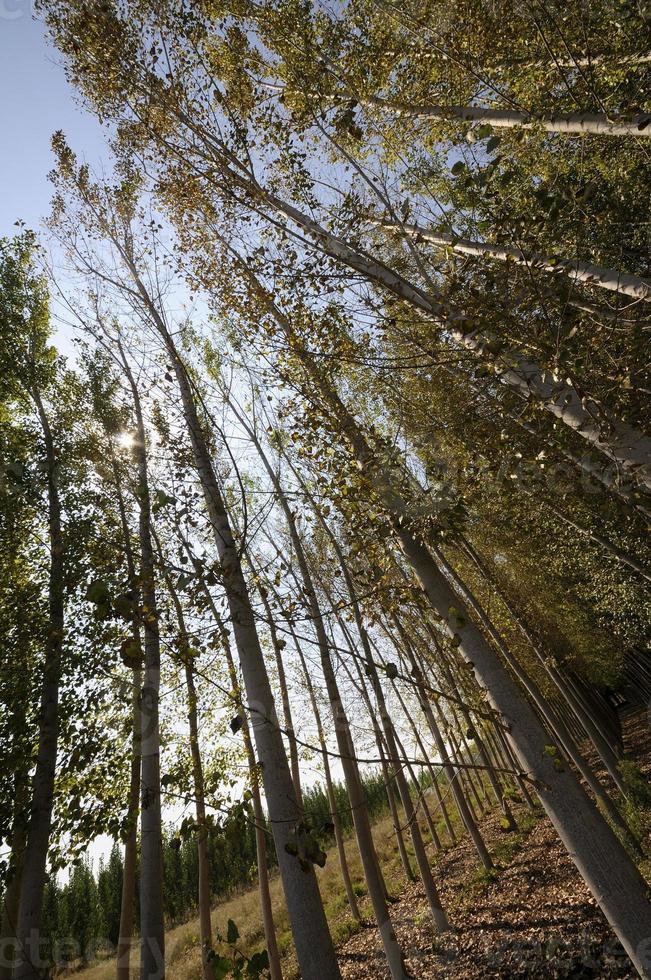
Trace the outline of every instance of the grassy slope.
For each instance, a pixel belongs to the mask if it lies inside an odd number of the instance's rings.
[[[487,948],[511,946],[514,918],[529,932],[518,935],[527,956],[534,945],[546,942],[551,933],[563,943],[563,966],[545,961],[519,974],[522,964],[508,964],[514,975],[549,976],[550,967],[558,977],[578,974],[562,972],[567,964],[582,965],[580,937],[590,934],[599,948],[613,936],[546,819],[517,807],[521,833],[507,836],[500,831],[499,811],[490,812],[482,819],[482,829],[499,868],[496,874],[487,875],[480,870],[467,837],[435,857],[430,845],[435,877],[440,883],[444,904],[458,930],[453,939],[436,939],[430,927],[426,903],[419,885],[407,883],[399,861],[394,832],[388,814],[374,824],[375,842],[390,893],[400,898],[392,913],[400,939],[408,955],[417,949],[417,960],[409,963],[415,977],[482,977],[495,966],[475,944],[476,935],[485,935]],[[333,936],[341,956],[344,976],[353,978],[385,976],[376,930],[360,929],[348,913],[334,846],[328,853],[326,867],[316,871]],[[213,929],[225,933],[229,917],[240,927],[240,947],[249,953],[264,946],[257,889],[253,888],[223,901],[213,910]],[[166,939],[167,980],[198,980],[201,974],[197,919],[168,931]],[[279,877],[275,874],[271,881],[272,901],[286,980],[298,975]],[[636,756],[647,779],[651,773],[651,738],[643,716],[627,722],[627,749]],[[113,980],[116,962],[110,958],[76,974],[82,980]],[[360,897],[365,895],[361,863],[353,839],[348,839],[346,847],[353,881]],[[625,964],[612,969],[599,953],[597,972],[584,975],[606,977],[627,976]],[[554,912],[536,933],[535,909],[541,902]],[[369,902],[362,897],[361,906],[365,918],[371,919]],[[467,953],[464,959],[457,947],[445,948],[462,940]],[[479,934],[476,916],[481,906],[483,917]],[[137,960],[134,953],[131,970],[136,977]],[[441,820],[438,833],[445,841],[445,831]],[[573,920],[569,913],[570,906],[575,906]]]
[[[222,902],[212,912],[213,931],[225,933],[228,919],[232,918],[238,925],[241,939],[238,946],[248,953],[264,947],[264,940],[257,888],[253,888],[234,895]],[[166,935],[167,980],[198,980],[200,974],[199,919],[193,919],[168,931]],[[339,872],[336,850],[333,846],[329,851],[325,868],[316,870],[323,899],[335,943],[339,945],[356,930],[357,924],[347,913],[347,904]],[[375,824],[374,831],[377,849],[389,888],[398,891],[402,875],[390,817],[386,815]],[[284,959],[283,967],[287,980],[296,972],[291,935],[279,877],[276,872],[271,879],[271,892],[279,946]],[[74,975],[81,980],[115,980],[115,959],[107,959]],[[359,895],[365,894],[361,864],[355,843],[349,838],[346,847],[353,883]],[[137,954],[132,955],[132,976],[137,976]]]

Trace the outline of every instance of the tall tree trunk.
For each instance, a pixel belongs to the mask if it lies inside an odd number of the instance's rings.
[[[130,980],[131,951],[133,943],[134,907],[136,880],[138,829],[141,777],[141,715],[140,708],[142,681],[141,667],[134,667],[132,671],[132,743],[129,790],[127,806],[127,835],[125,839],[119,929],[116,962],[116,980]],[[107,439],[112,467],[130,588],[137,590],[137,572],[120,472],[111,441],[111,434],[107,432]],[[141,639],[138,618],[134,614],[131,624],[132,639],[136,649],[141,652]]]
[[[536,780],[538,794],[551,821],[595,898],[641,975],[651,976],[644,952],[645,943],[651,933],[651,910],[644,881],[614,834],[588,798],[572,773],[555,767],[546,749],[548,742],[544,729],[496,654],[475,626],[461,602],[462,626],[450,612],[451,608],[459,608],[460,602],[426,546],[415,538],[409,529],[409,510],[372,452],[361,430],[338,396],[299,346],[298,354],[312,382],[349,443],[360,468],[393,521],[394,534],[427,599],[450,633],[456,636],[460,653],[472,666],[478,681],[486,690],[494,707],[508,722],[515,747],[524,770]],[[278,320],[296,348],[296,341],[286,320],[281,315]]]
[[[190,751],[192,763],[192,778],[197,828],[198,901],[203,980],[214,980],[213,970],[208,956],[212,948],[211,897],[208,846],[208,832],[206,816],[203,765],[199,740],[198,705],[190,640],[182,604],[167,567],[161,543],[153,525],[152,535],[155,542],[162,574],[176,614],[178,628],[179,658],[183,665],[185,678]]]
[[[385,888],[376,855],[363,789],[355,756],[354,746],[347,717],[331,662],[329,645],[309,566],[295,519],[277,475],[270,463],[255,432],[236,411],[238,419],[244,426],[257,451],[264,468],[275,490],[286,521],[294,550],[312,623],[316,633],[322,668],[330,702],[333,721],[361,857],[370,896],[391,975],[395,980],[406,976],[402,953],[392,926],[385,895]]]
[[[262,462],[273,484],[286,520],[295,554],[312,623],[316,633],[322,669],[330,703],[332,716],[358,844],[368,889],[390,972],[394,980],[403,980],[406,976],[402,951],[397,941],[387,906],[385,886],[376,855],[367,808],[348,719],[340,694],[330,655],[330,649],[309,566],[293,514],[276,475],[269,463],[257,439],[253,438]]]
[[[314,688],[301,646],[292,623],[288,619],[288,624],[294,645],[300,660],[301,666],[317,728],[317,733],[321,750],[326,789],[342,878],[351,912],[356,921],[361,922],[361,914],[352,883],[346,854],[342,824],[334,789],[327,746],[327,740]]]
[[[208,850],[208,836],[206,818],[203,770],[198,734],[198,721],[197,698],[192,665],[189,661],[185,666],[185,672],[188,701],[188,715],[197,825],[198,825],[197,840],[199,886],[198,891],[199,907],[200,935],[202,950],[202,970],[203,980],[213,980],[214,973],[207,955],[212,947],[212,932],[210,903],[211,895]]]
[[[493,728],[493,736],[498,747],[504,754],[505,764],[513,770],[518,787],[529,809],[536,810],[536,804],[530,792],[527,784],[521,774],[521,769],[509,738],[499,725],[496,723]]]
[[[130,972],[131,949],[133,942],[134,907],[136,879],[139,802],[141,779],[141,725],[140,706],[142,678],[140,670],[134,670],[132,674],[132,750],[128,804],[128,831],[124,848],[123,873],[116,966],[117,980],[129,980]]]
[[[442,906],[438,891],[434,882],[408,784],[404,774],[404,763],[399,756],[394,727],[388,711],[384,694],[371,652],[365,629],[360,619],[361,632],[360,634],[365,652],[366,666],[378,707],[382,728],[388,751],[388,760],[393,769],[393,774],[405,815],[420,876],[433,920],[438,931],[446,931],[449,927],[449,923]],[[366,705],[374,722],[375,718],[369,698]],[[364,690],[364,677],[358,664],[360,682]],[[350,579],[351,597],[356,595],[352,579]],[[347,630],[342,622],[342,628],[347,635]]]
[[[429,696],[423,684],[423,674],[414,652],[411,641],[399,620],[396,616],[391,616],[409,663],[410,671],[418,688],[421,706],[434,741],[461,819],[469,834],[479,858],[486,869],[492,869],[493,863],[470,807],[451,760],[450,755],[433,712]]]
[[[583,112],[546,114],[470,106],[452,105],[414,105],[376,98],[365,98],[361,103],[392,114],[413,119],[438,119],[449,121],[490,124],[494,128],[534,129],[553,133],[626,137],[624,136],[651,137],[651,114],[642,113],[622,118],[616,121],[611,120],[604,114]]]
[[[14,797],[11,848],[8,864],[8,871],[2,901],[2,912],[0,918],[0,980],[11,980],[16,950],[16,934],[19,912],[19,902],[27,839],[26,819],[29,805],[29,780],[26,772],[19,768],[14,775]]]
[[[59,729],[59,690],[62,666],[62,647],[64,636],[64,532],[62,526],[62,510],[58,487],[58,460],[48,415],[38,389],[30,392],[38,414],[44,442],[47,479],[49,559],[48,586],[48,625],[45,646],[38,726],[38,746],[36,766],[32,782],[29,822],[21,883],[16,936],[18,945],[14,974],[15,980],[39,980],[43,965],[40,959],[41,921],[42,903],[52,818]]]
[[[241,565],[239,549],[234,539],[227,510],[217,480],[207,439],[200,421],[190,380],[163,319],[134,269],[134,275],[145,308],[166,346],[179,386],[184,416],[219,558],[245,684],[247,703],[244,707],[250,712],[271,823],[299,965],[306,980],[340,980],[340,975],[314,871],[304,873],[296,859],[284,848],[290,841],[293,826],[300,821],[301,809],[296,797],[285,753],[268,676],[255,626],[255,619]]]
[[[412,881],[416,880],[405,844],[403,830],[398,808],[399,797],[395,789],[395,763],[390,769],[385,751],[381,732],[358,664],[356,664],[359,681],[356,685],[349,667],[344,663],[344,669],[351,682],[361,694],[371,721],[380,762],[382,776],[386,789],[386,794],[401,862],[407,880]]]
[[[583,777],[613,823],[626,837],[631,846],[639,853],[640,845],[589,764],[583,756],[563,721],[545,697],[539,687],[525,670],[503,641],[479,602],[467,589],[457,574],[437,548],[436,553],[442,569],[458,589],[461,596],[468,604],[484,627],[515,675],[529,694],[552,734]]]
[[[380,226],[453,251],[460,254],[486,257],[507,263],[511,262],[532,269],[565,276],[574,281],[616,292],[644,302],[651,302],[651,282],[638,276],[623,273],[616,269],[609,268],[578,260],[524,251],[520,248],[494,245],[487,242],[474,241],[452,235],[435,232],[417,224],[392,222],[381,220]]]
[[[136,436],[133,449],[138,471],[137,496],[139,511],[139,526],[141,613],[144,637],[144,671],[141,698],[141,841],[140,886],[141,980],[163,980],[165,973],[165,937],[163,903],[163,882],[159,702],[161,659],[154,554],[151,530],[151,508],[145,426],[139,391],[119,337],[117,346],[124,371],[131,390],[136,422]]]
[[[408,758],[407,752],[396,730],[394,728],[394,736],[397,748],[401,758],[405,760],[405,767],[409,775],[415,796],[418,801],[417,810],[419,806],[423,811],[430,835],[431,839],[435,846],[437,852],[443,848],[437,831],[420,781],[411,763]]]
[[[508,824],[508,829],[513,831],[517,830],[517,823],[513,814],[507,798],[504,794],[500,783],[492,764],[486,747],[479,731],[479,727],[474,724],[466,706],[462,704],[459,709],[462,715],[465,724],[468,731],[472,731],[472,736],[481,762],[485,767],[486,774],[496,799],[501,806],[505,819]],[[451,671],[439,653],[439,663],[447,682],[450,686],[453,693],[457,694],[461,700],[460,693]]]
[[[285,643],[280,640],[266,593],[267,589],[260,579],[260,571],[257,567],[248,548],[246,552],[248,562],[254,575],[258,580],[257,590],[265,609],[266,621],[270,633],[276,664],[280,689],[285,733],[288,741],[291,770],[298,804],[303,807],[298,747],[296,739],[290,700],[282,651]]]
[[[255,827],[256,853],[261,915],[270,970],[271,980],[283,980],[282,968],[276,935],[271,897],[266,833],[266,823],[262,805],[259,774],[247,715],[243,712],[241,716],[243,737],[250,779]],[[194,555],[187,540],[177,527],[183,547],[193,565],[203,592],[221,637],[232,690],[239,701],[241,696],[240,685],[227,631],[205,580],[201,564]]]
[[[455,829],[450,817],[445,801],[440,791],[439,782],[439,773],[432,764],[416,723],[401,694],[397,685],[392,681],[392,686],[400,704],[403,712],[408,721],[417,744],[422,755],[426,762],[432,783],[432,788],[437,802],[437,806],[441,813],[452,844],[456,843],[457,838]]]
[[[401,763],[398,759],[394,727],[388,713],[383,691],[373,661],[372,654],[363,621],[354,583],[340,546],[308,491],[308,498],[319,522],[326,532],[338,560],[346,585],[354,615],[357,630],[361,640],[379,710],[382,727],[386,741],[390,764],[392,765],[396,784],[406,817],[421,878],[436,927],[442,931],[450,927],[441,903],[432,875],[410,793]],[[378,748],[382,754],[381,739],[377,738],[377,721],[366,691],[364,676],[356,659],[361,689],[375,731]],[[402,838],[402,828],[396,823],[396,831],[401,858],[407,876],[411,877],[411,869]],[[340,617],[340,626],[354,655],[354,644],[345,623]],[[331,606],[336,607],[329,592],[322,583]],[[298,477],[297,469],[290,463],[291,471]],[[388,785],[388,792],[392,794],[392,785]],[[307,489],[301,479],[302,488]],[[393,799],[389,796],[390,805]]]
[[[439,773],[432,764],[417,724],[402,695],[396,682],[392,680],[392,688],[397,698],[401,708],[410,726],[416,742],[425,762],[432,781],[432,789],[436,798],[437,806],[441,813],[452,845],[457,842],[457,836],[444,799],[439,786]],[[392,640],[391,632],[387,630],[388,638]],[[376,652],[379,659],[379,650],[373,645]]]

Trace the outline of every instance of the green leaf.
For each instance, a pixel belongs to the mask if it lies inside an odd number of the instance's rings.
[[[105,581],[97,580],[89,584],[86,591],[86,599],[95,604],[107,604],[110,600],[110,591]]]
[[[269,957],[266,949],[255,953],[250,958],[247,967],[247,975],[252,978],[257,978],[263,970],[269,969]]]
[[[213,958],[212,956],[209,961],[215,980],[224,980],[231,972],[233,968],[233,963],[231,959],[216,954]]]
[[[232,945],[236,943],[239,938],[239,931],[237,926],[233,920],[229,918],[227,928],[227,942]]]
[[[492,136],[488,141],[486,145],[486,149],[487,153],[492,153],[499,146],[501,142],[501,138],[497,136]]]
[[[466,164],[462,161],[458,161],[451,167],[451,173],[456,176],[462,174],[466,169]]]

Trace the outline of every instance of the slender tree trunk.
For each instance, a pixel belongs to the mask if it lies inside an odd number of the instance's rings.
[[[26,773],[19,769],[14,774],[14,796],[13,821],[8,871],[2,902],[2,913],[0,917],[0,980],[11,980],[16,950],[16,934],[19,912],[19,902],[27,839],[26,817],[29,805],[29,781]]]
[[[257,590],[262,600],[274,652],[280,688],[285,732],[288,740],[290,763],[297,801],[302,809],[303,803],[298,750],[291,708],[291,704],[282,653],[284,642],[280,640],[266,594],[266,586],[260,582]],[[255,576],[259,579],[260,571],[256,567],[249,550],[247,550],[247,560]]]
[[[384,883],[380,873],[364,796],[348,722],[339,693],[337,682],[328,656],[322,665],[331,706],[336,735],[358,842],[368,888],[391,975],[396,980],[401,980],[407,976],[403,963],[402,952],[397,942],[386,903]]]
[[[466,610],[460,609],[463,626],[450,616],[450,608],[459,608],[460,602],[426,547],[410,533],[408,508],[378,464],[355,420],[306,355],[301,353],[302,362],[348,441],[362,471],[373,487],[393,521],[395,535],[403,552],[434,611],[446,625],[448,632],[456,636],[460,653],[472,666],[478,681],[486,690],[495,708],[509,724],[513,741],[524,770],[537,780],[538,794],[561,839],[638,971],[644,976],[651,976],[651,966],[646,962],[645,945],[651,933],[651,909],[643,879],[610,828],[589,800],[571,771],[557,769],[546,751],[547,737],[537,718],[495,653],[472,622]]]
[[[380,221],[381,227],[397,231],[414,238],[425,241],[461,254],[485,257],[554,274],[567,276],[571,280],[622,294],[637,300],[651,302],[651,282],[637,276],[623,273],[616,269],[609,268],[578,260],[532,252],[526,252],[519,248],[494,245],[486,242],[479,242],[447,234],[437,233],[416,224]]]
[[[404,774],[403,763],[398,752],[394,727],[389,715],[379,677],[371,653],[370,646],[367,639],[364,645],[369,676],[378,707],[383,732],[387,747],[389,759],[409,830],[422,884],[425,892],[432,917],[437,930],[444,931],[450,927],[433,879],[430,866],[407,781]],[[369,698],[367,706],[374,721],[374,715]],[[364,688],[364,679],[360,668],[360,682]],[[361,631],[365,634],[364,626]]]
[[[551,733],[583,777],[613,823],[625,836],[636,851],[640,852],[640,845],[589,764],[582,755],[565,724],[545,697],[537,685],[507,648],[502,639],[478,601],[469,591],[441,553],[436,551],[441,567],[458,589],[461,595],[475,613],[513,672],[527,691],[547,724]],[[550,746],[546,746],[548,755]]]
[[[262,804],[258,768],[247,715],[243,712],[241,716],[243,737],[250,779],[255,826],[256,852],[261,914],[266,947],[268,955],[271,980],[283,980],[281,964],[276,935],[270,889],[269,871],[266,834],[266,824]],[[230,683],[239,701],[241,693],[237,672],[231,649],[228,633],[203,575],[203,570],[177,522],[177,531],[183,547],[195,570],[200,586],[205,597],[221,638],[226,659]]]
[[[62,647],[64,636],[64,535],[58,485],[58,461],[48,415],[39,392],[35,389],[31,394],[37,410],[44,441],[47,478],[48,529],[50,556],[48,578],[48,625],[45,647],[38,727],[38,748],[35,772],[32,780],[30,812],[21,884],[16,935],[18,944],[14,974],[15,980],[39,980],[44,965],[41,961],[41,912],[52,818],[59,729],[59,690],[62,666]]]
[[[127,816],[128,829],[124,849],[120,918],[116,963],[116,980],[130,980],[131,951],[133,943],[134,907],[136,880],[138,830],[141,778],[141,716],[140,707],[142,683],[141,667],[132,669],[132,745]],[[111,435],[107,430],[107,438],[111,460],[130,587],[134,590],[138,588],[136,566],[120,472],[111,443]],[[134,614],[131,624],[132,639],[137,650],[142,651],[138,618]]]
[[[406,977],[401,948],[397,942],[387,907],[388,893],[375,848],[365,798],[349,724],[330,657],[330,650],[322,618],[307,561],[291,510],[278,483],[277,491],[290,531],[290,535],[301,574],[304,590],[317,637],[323,674],[330,704],[333,723],[359,850],[369,894],[391,975],[394,979]]]
[[[309,495],[310,502],[319,522],[327,534],[339,563],[351,602],[357,630],[363,647],[370,678],[377,701],[390,761],[394,768],[396,784],[404,809],[421,878],[435,924],[438,929],[444,930],[449,927],[432,875],[410,793],[397,752],[395,730],[389,715],[380,681],[376,671],[366,630],[364,625],[353,579],[338,542],[314,501],[313,497]],[[362,690],[377,738],[377,722],[366,691],[365,681],[357,658],[356,665]],[[353,653],[354,645],[345,623],[340,617],[340,626]],[[411,868],[403,845],[400,852],[407,876],[411,877]],[[401,828],[396,825],[399,847],[402,840]],[[326,591],[330,604],[334,607],[330,594]],[[432,825],[433,835],[438,840],[435,830]],[[381,740],[378,740],[378,747],[381,752]],[[297,475],[296,469],[292,466],[292,471]]]
[[[212,929],[210,909],[211,897],[205,800],[203,766],[199,741],[198,705],[189,636],[187,630],[182,605],[169,575],[165,569],[164,557],[158,538],[153,530],[166,584],[176,612],[179,631],[180,657],[184,664],[184,669],[187,698],[187,711],[194,797],[197,826],[198,886],[198,900],[203,980],[213,980],[213,972],[208,956],[212,946]]]
[[[422,755],[426,761],[432,784],[432,788],[437,801],[437,805],[442,815],[451,843],[456,843],[456,833],[445,802],[441,793],[438,780],[439,774],[429,760],[429,755],[420,734],[419,729],[396,684],[392,680],[392,686],[404,714],[408,721]]]
[[[450,750],[453,762],[458,767],[458,777],[466,786],[466,798],[477,824],[483,814],[484,805],[471,771],[465,759],[460,744],[451,724],[446,723],[444,730],[450,745]],[[439,712],[440,724],[443,720],[442,712]]]
[[[181,396],[182,408],[219,558],[245,684],[247,703],[245,707],[250,713],[280,871],[299,964],[305,980],[340,980],[340,974],[314,871],[304,873],[296,859],[285,848],[301,815],[285,753],[264,658],[255,626],[255,620],[237,546],[232,531],[229,517],[217,480],[207,439],[200,421],[192,385],[163,317],[140,277],[132,254],[125,253],[121,242],[120,247],[145,311],[163,341],[171,361]]]
[[[356,664],[359,681],[355,684],[352,674],[345,663],[344,668],[351,682],[360,691],[372,724],[377,749],[379,754],[382,776],[386,789],[386,793],[400,859],[407,880],[412,881],[416,880],[405,844],[402,824],[398,808],[398,795],[395,789],[395,764],[390,768],[384,748],[381,732],[358,664]]]
[[[159,702],[161,661],[154,554],[151,530],[151,509],[145,427],[139,391],[119,337],[117,344],[124,371],[131,390],[136,420],[136,437],[133,451],[137,463],[138,477],[137,495],[139,511],[139,527],[141,610],[144,638],[144,672],[141,696],[141,845],[140,884],[141,980],[163,980],[165,973],[165,937],[163,903],[163,868],[162,843]]]
[[[293,515],[276,475],[263,454],[258,442],[256,447],[267,472],[275,487],[289,530],[319,648],[322,669],[330,703],[332,716],[358,844],[368,889],[390,972],[394,980],[401,980],[406,976],[402,952],[395,935],[387,907],[385,883],[379,866],[349,724],[330,657],[330,650],[308,563]]]
[[[521,767],[508,737],[496,723],[494,729],[494,736],[497,743],[505,754],[506,764],[511,767],[515,774],[515,778],[523,798],[530,810],[536,810],[536,804],[528,788],[527,784],[520,773]]]
[[[394,737],[398,751],[403,759],[405,759],[405,767],[409,775],[412,786],[418,802],[418,806],[422,808],[431,838],[437,851],[441,850],[442,845],[437,831],[420,781],[410,761],[409,762],[406,750],[398,734],[394,728]]]
[[[616,121],[611,120],[604,114],[582,112],[542,114],[500,109],[453,105],[413,105],[376,98],[365,98],[363,104],[399,116],[415,119],[436,119],[474,123],[488,123],[494,128],[537,130],[553,133],[627,137],[625,136],[651,137],[651,114],[642,113],[622,118]]]
[[[206,817],[204,788],[203,767],[199,745],[197,699],[193,671],[191,663],[186,663],[185,672],[188,701],[188,718],[190,733],[190,742],[197,823],[198,827],[197,838],[199,889],[198,890],[200,931],[202,951],[202,970],[203,980],[213,980],[213,971],[207,956],[212,947],[212,932],[210,902],[211,898]]]
[[[446,662],[444,654],[439,645],[434,630],[427,622],[426,627],[428,636],[438,654],[437,663],[451,691],[458,699],[457,706],[452,708],[456,715],[457,707],[468,732],[473,732],[472,736],[481,762],[485,768],[485,772],[496,799],[502,809],[509,830],[517,830],[517,823],[495,772],[477,725],[473,721],[450,668]],[[466,739],[462,734],[463,741],[467,752],[471,755]],[[488,794],[485,799],[490,803]],[[460,724],[458,730],[463,731]],[[480,778],[480,782],[483,787],[483,782]]]
[[[349,798],[359,848],[369,892],[390,971],[394,979],[406,977],[402,951],[397,942],[386,903],[384,883],[376,856],[368,814],[348,721],[331,662],[329,646],[308,563],[294,517],[276,473],[270,464],[253,429],[238,415],[256,449],[267,474],[275,490],[286,521],[295,553],[312,622],[316,633],[322,668],[330,702],[336,736]]]
[[[128,834],[125,841],[124,854],[119,933],[116,964],[117,980],[129,980],[131,952],[133,941],[134,904],[136,880],[137,850],[137,838],[141,776],[141,728],[140,705],[142,679],[140,670],[133,670],[132,677],[132,751],[128,807]]]
[[[433,737],[461,819],[469,834],[479,857],[485,868],[489,869],[493,867],[493,862],[469,806],[468,801],[453,766],[448,749],[442,736],[439,725],[434,716],[429,697],[424,688],[422,670],[416,659],[411,642],[397,617],[391,616],[400,637],[410,666],[410,671],[418,687],[421,704],[428,726]]]
[[[343,831],[332,779],[327,747],[327,741],[315,692],[301,646],[296,635],[292,624],[288,621],[294,645],[298,654],[310,701],[317,727],[317,732],[321,749],[326,789],[342,878],[352,916],[361,923],[361,915],[350,875],[345,848]]]

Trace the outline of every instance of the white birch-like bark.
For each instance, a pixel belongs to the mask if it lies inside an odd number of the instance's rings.
[[[242,723],[242,731],[249,772],[255,828],[257,868],[261,915],[269,964],[271,980],[283,980],[281,963],[276,934],[270,890],[270,881],[266,835],[266,825],[261,798],[259,773],[252,740],[248,718],[244,712],[241,717]],[[192,551],[187,540],[177,525],[177,530],[184,549],[195,570],[201,588],[221,637],[232,691],[238,699],[240,695],[240,685],[227,631],[204,577],[202,566]]]
[[[626,473],[651,489],[651,438],[618,419],[592,399],[583,397],[569,381],[554,377],[551,372],[514,350],[505,350],[500,341],[488,331],[471,328],[465,317],[456,311],[447,309],[436,299],[372,256],[353,248],[296,208],[267,192],[265,198],[273,209],[291,220],[317,241],[326,253],[359,272],[368,279],[381,285],[413,306],[440,321],[455,342],[476,354],[479,359],[495,360],[497,377],[505,384],[538,401],[553,415],[614,462]]]
[[[255,624],[255,618],[242,568],[239,548],[234,538],[227,509],[218,484],[207,440],[200,421],[191,382],[164,320],[133,266],[132,273],[144,306],[167,349],[180,391],[183,412],[219,558],[245,684],[247,703],[261,767],[269,814],[299,965],[306,980],[340,980],[340,974],[314,871],[304,872],[296,859],[286,849],[294,826],[301,819],[301,809],[296,796],[283,744],[266,667]]]
[[[136,434],[133,450],[137,466],[137,491],[139,518],[141,612],[144,637],[144,669],[141,696],[141,820],[140,901],[140,980],[162,980],[165,976],[165,931],[164,924],[160,749],[159,703],[161,660],[154,554],[151,530],[151,508],[145,426],[139,390],[119,337],[117,345],[123,369],[131,390],[136,423]]]
[[[651,138],[651,113],[639,113],[611,120],[603,113],[576,112],[572,113],[529,113],[515,110],[470,106],[429,104],[414,105],[386,100],[375,97],[368,97],[361,100],[361,104],[401,117],[413,119],[437,119],[448,121],[489,124],[494,128],[537,130],[560,134],[626,137],[633,136]]]
[[[393,520],[394,535],[434,611],[446,625],[446,631],[457,636],[461,655],[472,666],[479,684],[485,688],[494,707],[510,727],[511,737],[523,769],[535,780],[538,795],[561,840],[641,976],[651,978],[651,959],[648,953],[648,944],[651,933],[651,906],[644,881],[621,844],[569,769],[560,770],[554,766],[546,749],[548,738],[538,719],[505,667],[472,621],[470,614],[449,584],[425,545],[409,531],[409,509],[378,461],[356,421],[336,393],[297,343],[288,321],[282,316],[276,317],[328,410],[338,422],[342,434],[348,441],[359,466]],[[464,625],[451,620],[451,608],[459,609]]]
[[[576,282],[604,289],[646,302],[651,302],[651,282],[639,276],[624,273],[619,270],[575,259],[535,252],[527,252],[517,247],[497,245],[433,231],[418,224],[383,221],[377,223],[382,227],[453,251],[460,254],[490,258],[507,263],[511,262],[535,270],[540,270],[557,276],[562,275]]]

